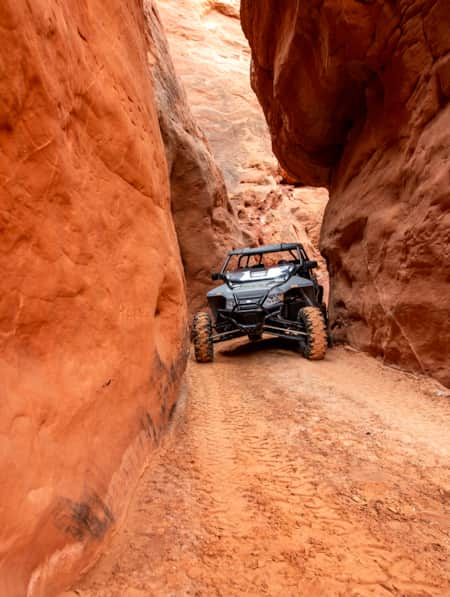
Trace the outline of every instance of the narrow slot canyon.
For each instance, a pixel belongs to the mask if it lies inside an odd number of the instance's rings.
[[[445,0],[321,0],[144,0],[34,3],[5,1],[0,9],[2,76],[0,80],[0,324],[1,472],[0,597],[160,597],[193,595],[450,596],[450,9]],[[254,312],[263,313],[263,323],[253,324]]]

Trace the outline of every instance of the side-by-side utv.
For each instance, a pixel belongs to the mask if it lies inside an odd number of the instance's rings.
[[[214,344],[247,335],[250,341],[258,341],[264,333],[295,341],[306,358],[313,360],[324,359],[327,347],[327,313],[323,298],[323,287],[319,284],[312,270],[318,266],[317,262],[309,260],[303,247],[299,242],[234,250],[229,253],[220,272],[212,274],[212,280],[224,282],[206,294],[211,315],[206,311],[199,312],[194,316],[192,334],[195,356],[197,362],[212,362],[214,355]]]

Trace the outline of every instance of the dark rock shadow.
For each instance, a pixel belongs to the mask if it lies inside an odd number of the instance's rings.
[[[235,357],[254,354],[259,352],[273,350],[285,350],[291,352],[298,352],[298,342],[286,340],[276,337],[272,337],[270,338],[264,338],[261,340],[254,342],[245,341],[237,346],[228,349],[218,350],[220,354],[226,357]]]

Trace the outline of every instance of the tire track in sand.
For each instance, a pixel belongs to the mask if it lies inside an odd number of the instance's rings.
[[[287,351],[267,347],[263,353],[256,347],[241,355],[238,342],[233,344],[230,354],[219,350],[215,364],[206,366],[190,362],[188,372],[189,396],[181,405],[176,426],[153,457],[139,485],[125,527],[119,531],[106,555],[76,590],[84,597],[117,597],[207,595],[398,595],[413,596],[450,594],[449,546],[450,520],[448,505],[450,482],[445,447],[434,442],[450,422],[448,405],[427,400],[425,382],[411,382],[361,356],[333,350],[325,362],[314,365]],[[421,407],[426,415],[426,429],[418,428],[416,450],[409,438]],[[373,384],[376,403],[366,388]],[[349,390],[348,378],[355,380]],[[408,405],[399,410],[402,400]]]

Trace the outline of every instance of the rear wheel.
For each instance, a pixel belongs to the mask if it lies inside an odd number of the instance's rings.
[[[214,357],[214,351],[212,337],[212,329],[211,318],[207,312],[198,312],[194,317],[193,321],[192,338],[194,346],[194,354],[197,362],[212,362]]]
[[[305,330],[307,334],[306,339],[306,344],[302,346],[304,356],[310,360],[322,360],[325,356],[327,345],[327,336],[325,322],[321,309],[316,307],[305,307],[298,312],[298,321],[304,324]]]

